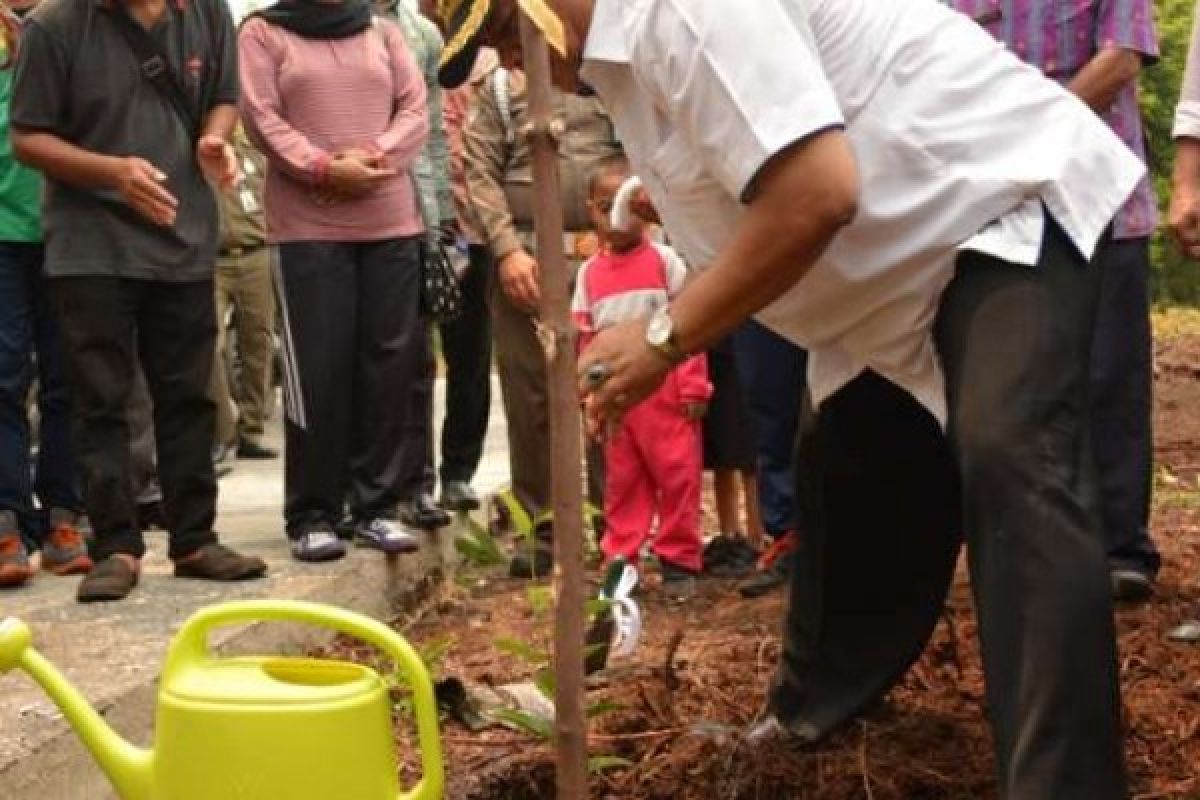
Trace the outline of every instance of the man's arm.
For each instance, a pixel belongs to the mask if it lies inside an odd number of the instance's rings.
[[[511,253],[522,249],[504,189],[504,181],[510,154],[505,135],[505,129],[491,89],[490,77],[482,83],[471,99],[466,122],[463,129],[464,167],[470,201],[481,223],[485,237],[494,257],[499,261]]]
[[[99,154],[80,147],[58,133],[67,114],[71,70],[69,48],[52,33],[35,22],[25,28],[15,70],[13,93],[10,104],[12,128],[11,136],[14,156],[23,163],[60,183],[86,190],[107,190],[116,193],[137,212],[155,224],[169,225],[174,223],[177,201],[164,185],[166,177],[156,166],[140,158]]]
[[[1103,114],[1111,108],[1120,92],[1137,79],[1141,68],[1142,54],[1116,46],[1100,50],[1068,84],[1067,88],[1079,97],[1097,113]]]
[[[811,269],[840,230],[854,220],[859,193],[857,168],[849,142],[841,129],[831,129],[795,144],[773,157],[758,174],[745,210],[731,240],[709,268],[690,282],[670,305],[678,346],[686,353],[700,352],[734,330],[741,322],[789,290]]]
[[[1096,53],[1068,84],[1068,88],[1100,115],[1110,110],[1120,92],[1136,80],[1143,64],[1152,64],[1157,60],[1159,53],[1157,34],[1154,27],[1154,11],[1151,0],[1099,0],[1096,6],[1093,40]]]
[[[424,66],[430,127],[428,150],[434,173],[440,223],[453,223],[457,217],[453,194],[451,189],[449,144],[443,113],[445,95],[437,79],[443,45],[441,34],[432,22],[418,14],[417,18],[425,44],[427,62]]]
[[[230,142],[239,119],[238,110],[236,104],[221,104],[212,108],[206,117],[202,129],[202,136],[213,136]]]

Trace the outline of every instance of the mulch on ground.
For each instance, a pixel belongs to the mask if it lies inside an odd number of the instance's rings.
[[[971,800],[997,797],[990,740],[985,721],[982,673],[968,586],[960,573],[944,618],[923,658],[881,706],[813,751],[745,750],[731,734],[759,713],[780,648],[783,593],[751,601],[740,599],[730,581],[704,580],[696,597],[681,610],[665,603],[651,574],[641,601],[646,616],[644,638],[634,657],[614,663],[589,694],[589,703],[605,699],[620,707],[592,720],[590,738],[592,755],[624,758],[630,765],[610,769],[592,778],[592,797],[626,800],[809,800]],[[1200,605],[1200,324],[1177,325],[1159,320],[1160,338],[1156,348],[1156,498],[1153,526],[1165,560],[1157,597],[1148,606],[1117,610],[1128,744],[1127,753],[1135,799],[1200,799],[1200,646],[1169,643],[1163,634]],[[496,647],[498,638],[508,637],[548,651],[552,617],[541,596],[495,571],[474,571],[440,589],[426,604],[395,624],[418,648],[439,652],[434,675],[496,685],[530,678],[530,664]],[[533,735],[501,728],[474,734],[450,720],[443,725],[450,800],[535,800],[554,797],[552,750]],[[419,772],[409,727],[401,722],[398,747],[407,777]]]

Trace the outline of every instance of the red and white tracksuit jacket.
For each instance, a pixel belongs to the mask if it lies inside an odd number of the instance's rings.
[[[691,357],[676,367],[657,391],[625,414],[623,421],[606,443],[605,521],[607,529],[601,545],[607,560],[620,555],[635,564],[657,518],[657,528],[652,547],[659,558],[697,573],[702,568],[701,506],[703,464],[701,422],[686,418],[685,405],[708,402],[712,392],[704,354]],[[648,318],[682,288],[688,274],[685,264],[671,248],[645,240],[635,249],[623,255],[604,250],[585,263],[579,272],[571,311],[580,330],[580,347],[584,349],[597,332],[628,321]]]

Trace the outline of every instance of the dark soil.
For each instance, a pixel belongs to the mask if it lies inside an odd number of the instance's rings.
[[[729,581],[706,581],[683,611],[666,606],[651,574],[641,600],[647,617],[643,642],[633,658],[611,666],[588,700],[607,698],[622,706],[591,721],[591,753],[618,756],[632,763],[592,778],[592,797],[628,800],[803,800],[970,800],[996,797],[990,737],[984,720],[982,675],[969,592],[961,573],[943,621],[924,657],[881,706],[812,753],[741,749],[730,734],[759,713],[777,657],[783,606],[781,593],[754,601],[741,600]],[[1128,758],[1135,799],[1200,798],[1200,647],[1167,642],[1164,633],[1200,606],[1200,335],[1197,327],[1161,338],[1156,350],[1156,505],[1152,527],[1166,559],[1156,599],[1144,607],[1118,610]],[[396,624],[418,647],[449,646],[434,672],[475,682],[498,684],[530,677],[531,666],[496,649],[495,639],[508,636],[548,649],[552,615],[522,586],[494,572],[472,572],[455,584],[447,584],[421,609]],[[449,720],[443,726],[450,800],[535,800],[554,797],[552,750],[530,735],[498,728],[477,735]],[[415,775],[419,765],[403,723],[400,746],[406,776]]]

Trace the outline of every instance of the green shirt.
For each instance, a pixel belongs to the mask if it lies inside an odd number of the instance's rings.
[[[38,173],[18,163],[13,155],[10,137],[9,107],[13,76],[11,68],[0,70],[0,242],[42,242],[41,208],[42,182]]]

